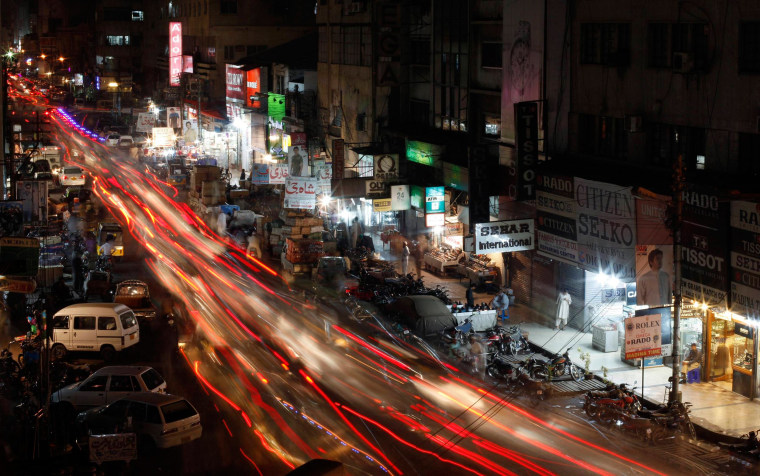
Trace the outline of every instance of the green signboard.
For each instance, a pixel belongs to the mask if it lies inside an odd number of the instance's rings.
[[[469,175],[468,168],[444,162],[443,165],[443,179],[446,186],[456,190],[467,192],[468,190]]]
[[[410,197],[411,207],[418,209],[423,209],[424,205],[425,191],[423,187],[412,185],[410,188]]]
[[[419,141],[407,140],[406,151],[407,160],[424,165],[433,166],[440,161],[444,150],[443,146],[423,142]]]
[[[425,213],[442,213],[446,210],[444,209],[445,191],[445,187],[441,186],[434,187],[427,187],[425,190]]]
[[[280,122],[285,115],[285,96],[281,94],[272,93],[268,93],[268,116],[276,120]]]

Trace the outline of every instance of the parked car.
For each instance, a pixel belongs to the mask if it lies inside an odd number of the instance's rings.
[[[62,187],[80,186],[84,186],[86,182],[86,176],[84,172],[80,167],[72,166],[64,166],[61,173],[59,175],[59,182]]]
[[[148,142],[148,135],[142,132],[135,132],[133,135],[133,140],[135,145],[139,147],[145,147]]]
[[[147,366],[106,366],[96,371],[84,380],[62,388],[52,393],[51,398],[51,403],[68,403],[79,411],[89,408],[109,404],[121,398],[128,397],[140,392],[150,392],[165,393],[167,385],[162,376],[154,368]]]
[[[184,398],[179,396],[152,392],[143,392],[116,401],[108,405],[92,409],[77,415],[75,422],[78,442],[82,445],[90,434],[110,434],[126,431],[137,433],[139,446],[141,442],[155,445],[158,448],[167,448],[187,443],[200,438],[202,433],[202,428],[198,411]]]
[[[129,307],[134,313],[141,325],[152,321],[157,316],[157,311],[150,297],[148,284],[139,280],[126,280],[118,283],[114,294],[114,302],[123,304]]]
[[[113,133],[109,133],[105,138],[105,144],[110,147],[117,147],[119,143],[119,140],[121,136],[118,134]]]
[[[436,337],[444,330],[458,325],[457,319],[440,299],[434,296],[425,295],[403,296],[386,306],[386,311],[394,318],[402,323],[420,337]]]

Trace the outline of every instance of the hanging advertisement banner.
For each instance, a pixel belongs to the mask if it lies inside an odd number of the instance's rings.
[[[552,258],[558,258],[576,266],[578,262],[577,227],[577,209],[575,201],[573,176],[553,176],[539,174],[536,178],[536,217],[537,241],[536,246],[539,254]]]
[[[517,194],[517,200],[531,200],[535,198],[536,170],[538,159],[538,102],[534,101],[515,103],[515,126],[517,135],[516,140],[517,163],[518,167]]]
[[[625,359],[627,360],[644,358],[654,356],[658,356],[662,354],[662,347],[661,314],[652,314],[638,315],[625,319]]]
[[[437,186],[435,187],[425,187],[425,213],[445,213],[445,187],[441,186]]]
[[[237,65],[226,64],[226,75],[225,79],[226,91],[226,100],[238,100],[244,103],[245,99],[245,87],[243,79],[244,73]]]
[[[372,201],[373,207],[373,212],[386,212],[391,211],[391,199],[385,198],[381,199],[375,199]]]
[[[316,205],[317,183],[316,179],[309,177],[289,177],[286,182],[284,201],[284,208],[297,209],[313,209]]]
[[[342,179],[344,176],[344,139],[333,139],[332,144],[332,156],[333,178],[336,179]]]
[[[169,74],[170,86],[179,86],[183,66],[182,53],[182,26],[181,22],[169,22]]]
[[[280,94],[272,93],[268,93],[268,116],[280,122],[285,115],[285,103],[286,99],[284,95]]]
[[[410,140],[406,140],[406,154],[407,160],[413,162],[424,165],[432,166],[436,163],[442,161],[442,156],[445,150],[445,146],[418,141]]]
[[[269,164],[252,164],[252,170],[250,178],[251,183],[257,185],[263,185],[269,183]]]
[[[391,209],[394,211],[398,211],[409,210],[411,207],[411,199],[410,194],[409,185],[395,185],[391,187]]]
[[[636,304],[640,306],[658,307],[671,305],[673,296],[674,272],[673,247],[668,245],[636,245]]]
[[[728,262],[729,258],[727,241],[730,211],[729,202],[721,197],[717,192],[689,183],[682,195],[683,211],[683,223],[681,227],[681,259],[682,293],[684,297],[713,306],[726,307],[729,287]]]
[[[254,68],[246,72],[246,95],[245,93],[246,106],[251,108],[258,109],[261,107],[261,101],[259,95],[261,91],[260,84],[260,68]]]
[[[760,204],[746,201],[731,201],[730,206],[731,244],[730,248],[731,270],[731,295],[730,308],[732,312],[754,317],[760,315],[760,244]]]
[[[575,197],[578,213],[578,261],[581,268],[596,273],[603,273],[627,283],[635,279],[635,207],[630,188],[574,177]]]
[[[141,132],[149,133],[152,129],[155,124],[155,115],[152,113],[139,113],[138,116],[135,128],[136,131]]]
[[[534,249],[534,219],[523,219],[497,222],[481,223],[475,223],[475,254],[481,254],[529,250]]]
[[[331,184],[332,174],[332,165],[326,164],[322,164],[315,167],[315,173],[314,175],[317,180],[318,192],[319,194],[328,195],[328,196],[332,194],[332,188]]]
[[[398,163],[399,161],[398,154],[383,154],[374,156],[374,179],[377,180],[390,181],[398,179]]]
[[[152,127],[152,145],[155,147],[169,147],[173,145],[173,140],[174,132],[173,128],[169,127]]]
[[[283,163],[278,163],[276,164],[269,164],[268,168],[269,174],[269,184],[286,184],[288,177],[288,165]]]
[[[29,225],[44,225],[47,221],[47,217],[48,181],[18,181],[16,184],[16,196],[17,200],[22,202],[22,213],[23,223]]]
[[[174,129],[181,129],[181,111],[179,107],[167,107],[166,113],[167,117],[167,127]]]
[[[307,141],[306,134],[302,132],[294,132],[290,134],[290,143],[287,148],[287,153],[289,169],[289,176],[294,177],[302,176],[307,177],[311,175],[309,168],[307,153]]]
[[[269,154],[273,157],[277,157],[281,158],[285,156],[283,130],[283,123],[269,116],[267,126],[268,132],[267,136],[268,150]]]
[[[194,72],[193,65],[193,57],[190,55],[183,55],[183,65],[182,72],[191,74]]]

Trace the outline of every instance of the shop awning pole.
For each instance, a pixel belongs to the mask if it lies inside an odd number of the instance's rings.
[[[683,171],[683,164],[682,155],[679,154],[675,166],[673,177],[673,201],[675,216],[673,222],[673,239],[675,272],[674,295],[673,332],[673,357],[672,388],[669,398],[670,402],[681,402],[680,381],[681,376],[680,319],[682,303],[681,280],[681,233],[682,211],[682,193],[685,183]]]

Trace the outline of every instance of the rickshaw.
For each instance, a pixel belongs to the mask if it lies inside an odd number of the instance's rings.
[[[102,247],[106,242],[108,235],[112,235],[114,238],[114,249],[112,255],[116,260],[120,260],[124,256],[123,235],[122,228],[118,223],[110,222],[102,222],[98,224],[98,228],[96,236],[96,243],[98,256],[100,256]]]
[[[179,187],[186,187],[188,183],[188,177],[186,169],[181,165],[169,165],[168,179],[167,181],[169,185]]]

